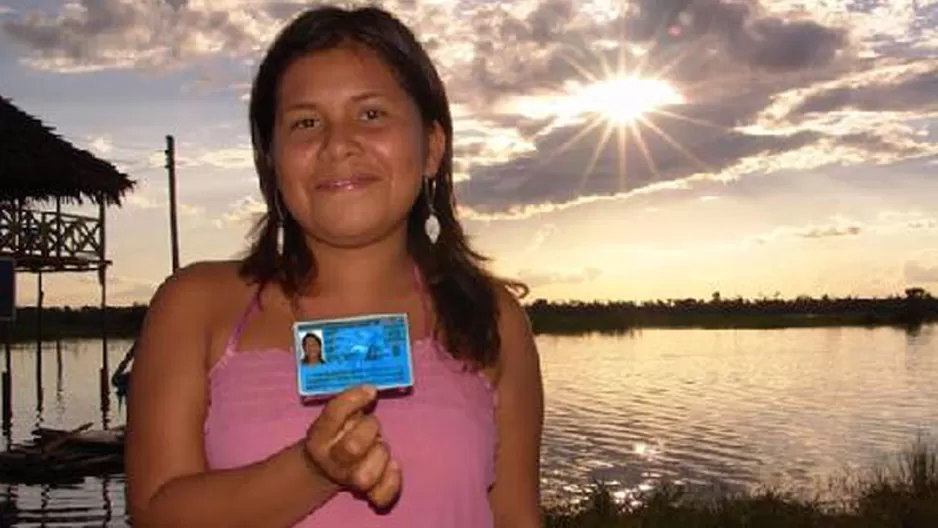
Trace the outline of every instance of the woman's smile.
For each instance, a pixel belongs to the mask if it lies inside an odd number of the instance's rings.
[[[315,187],[316,191],[333,193],[338,192],[352,191],[362,189],[380,181],[379,177],[369,174],[358,174],[350,176],[328,179],[317,183]]]

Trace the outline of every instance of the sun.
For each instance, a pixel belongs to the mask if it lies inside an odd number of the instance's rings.
[[[618,124],[630,123],[648,113],[665,106],[684,103],[684,99],[667,81],[634,77],[620,77],[594,83],[582,89],[575,98],[579,112],[602,116],[608,121]]]
[[[671,149],[692,162],[701,173],[711,173],[715,170],[669,133],[677,120],[724,133],[731,128],[693,116],[696,86],[692,83],[672,83],[668,74],[689,58],[690,46],[685,53],[655,54],[653,49],[624,45],[613,45],[594,50],[572,47],[558,55],[574,73],[556,85],[525,94],[505,97],[498,104],[495,110],[525,118],[535,125],[529,150],[544,151],[529,168],[532,172],[555,169],[558,157],[576,148],[578,154],[567,159],[583,162],[582,170],[568,176],[579,179],[579,188],[585,189],[598,167],[603,171],[616,170],[620,190],[631,189],[629,178],[637,171],[648,170],[656,181],[661,179],[657,159],[663,149]]]

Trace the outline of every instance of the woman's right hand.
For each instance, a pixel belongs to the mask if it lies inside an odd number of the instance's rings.
[[[376,416],[366,412],[367,407],[373,403],[376,397],[376,390],[371,387],[356,387],[345,391],[332,398],[324,407],[320,415],[309,427],[304,446],[315,468],[335,484],[366,496],[375,507],[381,509],[388,507],[395,501],[401,489],[402,475],[398,463],[391,458],[389,450],[381,438],[380,424]]]

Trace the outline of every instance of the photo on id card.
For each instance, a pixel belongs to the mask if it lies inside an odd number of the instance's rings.
[[[332,396],[355,386],[370,385],[381,391],[406,391],[413,387],[413,370],[407,314],[379,314],[346,318],[295,322],[293,326],[296,359],[298,392],[301,398],[310,399]]]

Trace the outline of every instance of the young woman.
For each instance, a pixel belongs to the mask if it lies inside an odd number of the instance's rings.
[[[154,297],[139,340],[129,399],[126,456],[129,511],[135,526],[334,527],[532,528],[541,525],[538,503],[539,456],[543,401],[538,356],[525,314],[513,294],[524,287],[494,277],[484,269],[484,259],[470,248],[455,215],[452,176],[452,123],[445,90],[430,59],[407,28],[382,10],[321,8],[305,12],[281,32],[261,64],[253,87],[250,116],[260,188],[268,207],[249,252],[241,261],[197,263],[166,280]],[[404,397],[384,398],[369,387],[355,387],[319,405],[305,405],[297,398],[292,323],[299,320],[401,311],[409,315],[415,378],[415,391]]]

